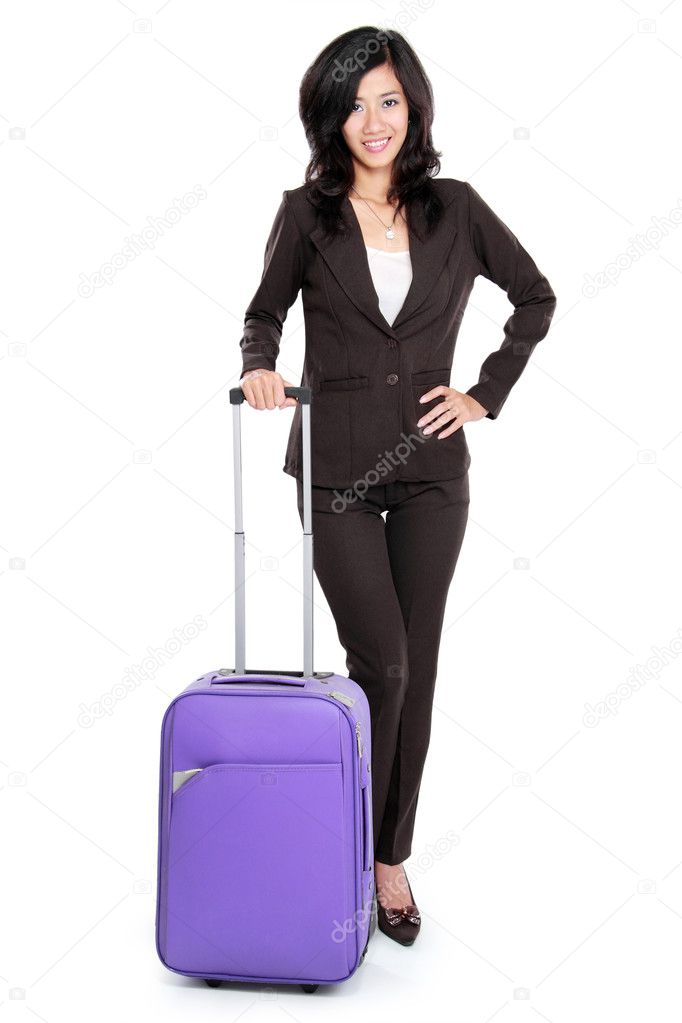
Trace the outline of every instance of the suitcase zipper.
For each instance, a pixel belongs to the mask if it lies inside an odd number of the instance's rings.
[[[355,702],[354,698],[350,697],[346,694],[337,690],[331,690],[327,695],[337,700],[347,706],[353,706]],[[363,752],[361,733],[361,726],[358,720],[355,725],[358,753],[359,758],[362,758]]]
[[[354,705],[355,700],[351,697],[341,691],[330,690],[327,695],[331,696],[341,702],[345,705],[350,707]]]

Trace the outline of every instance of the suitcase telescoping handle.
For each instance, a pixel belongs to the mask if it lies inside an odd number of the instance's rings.
[[[311,466],[310,421],[311,389],[307,387],[294,387],[286,386],[284,390],[285,396],[296,398],[301,405],[303,460],[303,615],[304,677],[313,677],[313,545],[311,503]],[[243,527],[241,436],[241,405],[245,398],[242,387],[230,388],[230,402],[233,408],[233,447],[235,514],[235,545],[234,552],[235,574],[235,645],[236,675],[246,674],[245,661],[245,539]]]

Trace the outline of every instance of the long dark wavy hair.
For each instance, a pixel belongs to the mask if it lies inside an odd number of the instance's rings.
[[[443,205],[432,183],[432,177],[439,173],[441,152],[435,150],[431,135],[434,107],[432,87],[418,56],[400,33],[371,26],[363,26],[339,35],[321,51],[306,71],[300,86],[299,113],[312,154],[304,175],[310,198],[317,209],[323,229],[328,234],[341,233],[344,228],[340,206],[355,179],[352,158],[341,129],[352,110],[362,76],[376,66],[388,64],[401,84],[408,104],[409,120],[406,137],[393,165],[387,201],[398,200],[398,208],[403,209],[410,229],[410,213],[415,204],[421,204],[429,234],[441,216]]]

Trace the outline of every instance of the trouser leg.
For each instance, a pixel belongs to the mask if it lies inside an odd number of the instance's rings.
[[[383,816],[396,749],[400,717],[407,684],[408,662],[407,635],[390,565],[380,498],[386,488],[378,486],[369,490],[364,500],[357,499],[340,512],[333,509],[334,490],[312,486],[313,565],[316,575],[334,618],[340,643],[345,648],[347,675],[362,688],[368,699],[371,719],[372,806],[375,846]],[[298,481],[298,513],[303,521],[302,484]]]
[[[450,585],[465,532],[469,505],[468,474],[455,480],[378,485],[337,513],[333,508],[334,490],[312,487],[314,569],[335,620],[340,643],[346,650],[348,675],[366,692],[371,715],[373,815],[375,859],[393,865],[409,858],[420,786],[430,737],[432,707],[443,619]],[[302,521],[302,484],[298,480],[298,509]],[[380,515],[387,509],[386,525]]]
[[[388,486],[386,539],[393,580],[400,604],[408,641],[408,684],[402,709],[394,760],[386,803],[376,846],[376,859],[389,864],[401,863],[410,856],[419,791],[430,738],[433,702],[442,627],[449,589],[465,533],[469,506],[469,483],[467,474],[457,479],[425,483],[399,483]]]

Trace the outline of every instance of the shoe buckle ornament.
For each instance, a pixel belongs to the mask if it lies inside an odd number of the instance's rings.
[[[415,925],[419,925],[421,921],[419,910],[413,905],[408,905],[399,909],[391,907],[387,907],[384,911],[388,922],[391,926],[397,926],[402,920],[406,920]]]

